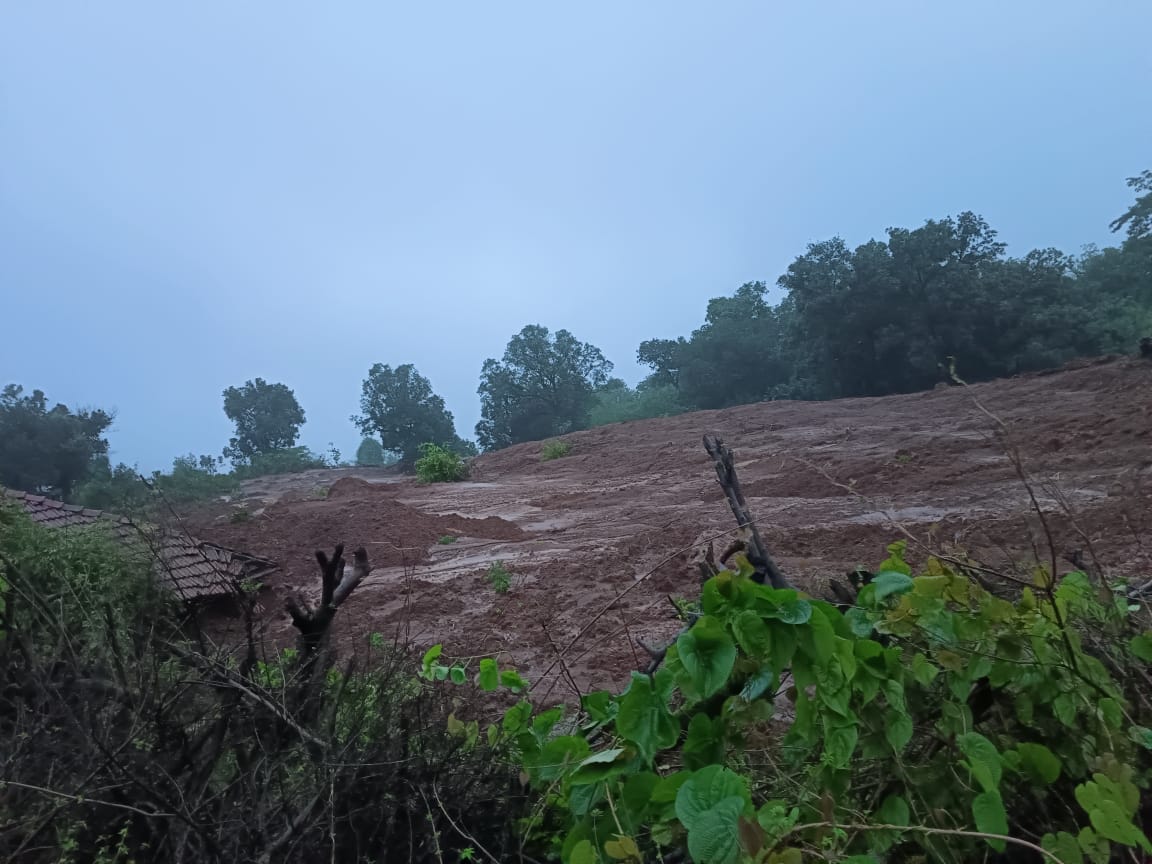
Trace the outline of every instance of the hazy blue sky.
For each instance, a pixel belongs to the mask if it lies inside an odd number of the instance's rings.
[[[481,364],[527,322],[567,329],[602,348],[624,378],[636,381],[635,348],[644,338],[685,334],[701,322],[706,300],[754,279],[773,281],[808,242],[840,234],[851,243],[968,208],[983,214],[1018,254],[1032,247],[1111,242],[1106,226],[1132,200],[1123,179],[1152,165],[1152,2],[717,2],[508,3],[76,2],[0,0],[0,382],[17,381],[68,404],[116,408],[112,457],[153,469],[188,451],[219,453],[229,434],[220,391],[255,375],[292,385],[308,415],[303,443],[353,450],[359,437],[348,422],[370,364],[414,362],[445,398],[465,436],[478,418],[477,378]]]

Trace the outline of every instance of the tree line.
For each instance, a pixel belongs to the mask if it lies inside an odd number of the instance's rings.
[[[978,381],[1057,366],[1075,357],[1131,351],[1141,337],[1152,333],[1152,170],[1127,180],[1136,201],[1109,226],[1123,238],[1116,247],[1086,247],[1078,256],[1046,248],[1011,257],[994,229],[975,212],[926,222],[917,228],[889,228],[883,237],[852,248],[839,236],[810,244],[775,282],[783,297],[773,305],[767,282],[753,281],[708,302],[703,324],[686,337],[647,339],[638,346],[637,361],[651,372],[634,388],[612,374],[614,367],[601,350],[566,331],[530,324],[510,339],[501,357],[483,362],[478,390],[482,411],[473,442],[459,435],[451,411],[414,365],[373,364],[363,382],[359,413],[350,418],[364,437],[357,453],[357,464],[413,466],[422,444],[435,443],[465,457],[600,425],[775,399],[825,399],[893,394],[925,389],[947,379],[954,363],[966,380]],[[105,434],[114,417],[103,410],[73,411],[62,405],[51,406],[43,393],[10,385],[0,392],[0,484],[52,492],[99,506],[135,469],[109,465]],[[317,454],[296,445],[306,415],[289,386],[257,378],[223,392],[223,409],[236,428],[221,457],[187,456],[175,460],[172,472],[152,477],[160,485],[219,489],[239,477],[341,464],[340,453]]]

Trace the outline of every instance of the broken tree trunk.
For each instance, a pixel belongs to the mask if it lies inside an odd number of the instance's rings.
[[[792,587],[777,565],[764,544],[754,519],[749,512],[735,468],[733,451],[718,437],[704,436],[703,441],[706,450],[712,458],[719,482],[740,528],[747,546],[749,563],[755,568],[754,580],[761,583],[766,581],[774,588],[788,588]]]
[[[733,451],[718,437],[704,436],[703,440],[706,451],[712,458],[719,482],[743,536],[741,542],[729,547],[721,557],[721,563],[725,563],[738,546],[744,546],[749,563],[754,567],[753,580],[762,584],[767,581],[773,588],[792,588],[765,546],[755,523],[749,512],[735,468]],[[675,640],[659,647],[652,647],[637,639],[639,645],[651,658],[645,669],[646,674],[653,674],[664,660],[668,649]],[[718,572],[711,543],[696,563],[705,581]],[[680,632],[685,633],[694,622],[692,618]]]

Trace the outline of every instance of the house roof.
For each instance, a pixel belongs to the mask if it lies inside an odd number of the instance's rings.
[[[280,567],[274,562],[193,538],[185,534],[136,523],[129,519],[99,510],[68,504],[41,496],[0,487],[0,498],[21,506],[35,523],[52,528],[101,525],[111,528],[117,540],[126,543],[140,542],[147,548],[154,560],[158,580],[184,600],[191,600],[233,594],[244,580],[257,580]]]

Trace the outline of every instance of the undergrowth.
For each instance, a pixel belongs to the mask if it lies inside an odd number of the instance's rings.
[[[542,447],[540,457],[541,461],[549,461],[565,457],[571,454],[572,450],[572,446],[569,442],[560,440],[546,442]]]
[[[1146,833],[1152,740],[1152,632],[1146,607],[1128,601],[1124,585],[1097,584],[1080,571],[1055,579],[1043,569],[1013,593],[989,591],[963,569],[932,558],[915,577],[898,542],[851,609],[756,583],[745,560],[738,571],[722,571],[703,586],[700,614],[668,650],[663,666],[652,675],[636,672],[624,691],[587,693],[573,724],[559,707],[540,712],[521,700],[487,731],[490,737],[511,736],[519,764],[547,805],[547,816],[525,829],[564,864],[669,860],[681,850],[702,864],[820,860],[849,862],[1019,860],[1082,861],[1137,860],[1152,852]],[[484,683],[492,685],[500,674],[493,664]]]
[[[461,456],[447,449],[432,443],[426,443],[420,446],[420,456],[416,461],[414,467],[418,479],[424,483],[455,482],[466,479],[468,472],[467,467]]]

